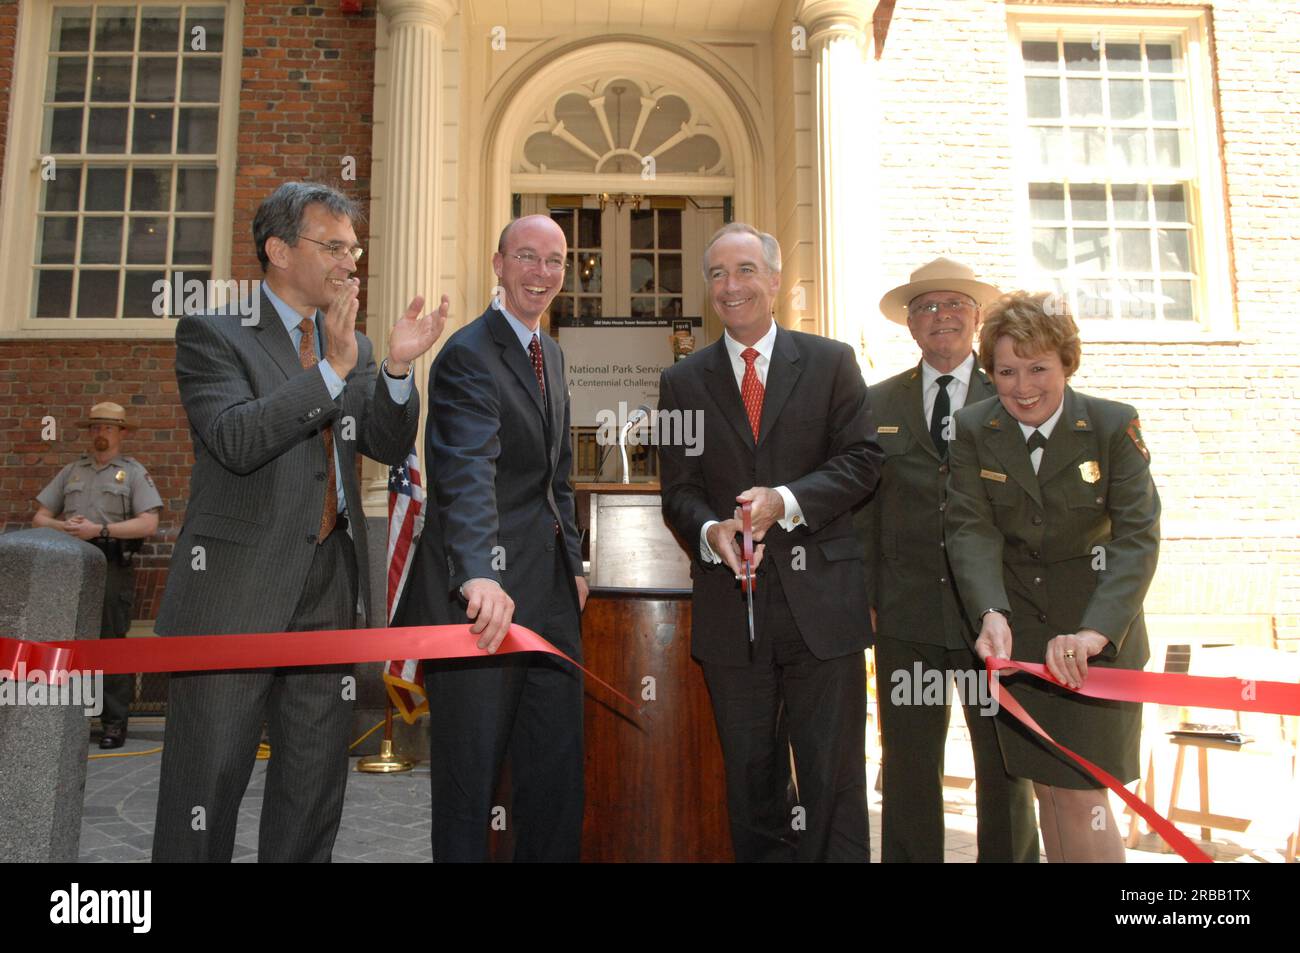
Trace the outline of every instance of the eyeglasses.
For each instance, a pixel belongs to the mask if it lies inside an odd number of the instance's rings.
[[[543,260],[533,252],[523,252],[509,255],[526,267],[532,268],[543,265],[547,271],[562,273],[568,266],[567,258],[551,257]]]
[[[335,240],[327,242],[322,242],[299,234],[297,237],[323,247],[331,257],[338,261],[342,261],[350,256],[354,262],[359,262],[364,253],[364,248],[360,245],[348,245],[341,241]]]
[[[975,309],[975,305],[967,300],[951,299],[938,302],[929,302],[909,309],[909,313],[914,314],[923,313],[932,316],[944,311],[950,314],[955,314]]]

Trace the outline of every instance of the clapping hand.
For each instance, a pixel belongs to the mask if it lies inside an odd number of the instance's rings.
[[[441,335],[445,327],[450,305],[449,296],[443,295],[438,309],[420,317],[420,312],[425,302],[424,296],[417,296],[411,301],[402,317],[397,320],[389,334],[388,370],[395,377],[405,376],[411,362],[431,348]]]

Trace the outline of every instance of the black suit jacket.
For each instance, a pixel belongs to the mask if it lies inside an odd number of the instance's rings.
[[[431,476],[431,492],[423,533],[398,615],[399,625],[465,623],[464,605],[456,590],[470,578],[495,578],[516,603],[514,622],[539,631],[544,627],[553,578],[552,563],[556,551],[565,562],[572,596],[578,602],[573,577],[583,573],[570,475],[570,411],[562,350],[545,332],[541,333],[547,400],[542,398],[530,360],[504,314],[492,307],[447,340],[431,368],[428,389],[429,415],[426,430],[426,465]]]
[[[774,524],[765,537],[766,553],[759,574],[776,572],[802,637],[817,658],[830,659],[866,649],[870,634],[861,547],[853,529],[851,509],[871,492],[878,480],[881,457],[864,382],[851,348],[841,342],[778,328],[766,382],[759,438],[754,440],[725,344],[721,339],[661,373],[659,409],[702,415],[703,452],[692,456],[683,445],[660,446],[663,515],[691,555],[693,582],[692,655],[702,661],[744,666],[749,658],[745,600],[728,566],[702,562],[699,551],[700,529],[706,521],[729,518],[734,511],[736,495],[752,486],[788,486],[807,521],[789,532]]]

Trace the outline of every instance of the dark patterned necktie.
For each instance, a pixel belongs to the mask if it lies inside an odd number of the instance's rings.
[[[950,399],[947,389],[948,384],[954,379],[952,375],[942,375],[935,380],[939,388],[930,421],[930,434],[935,447],[941,458],[946,458],[948,451],[948,441],[945,436],[945,429],[951,414],[951,406]]]
[[[536,333],[530,339],[528,350],[539,387],[539,392],[544,404],[546,400],[546,390],[543,357],[539,338]]]
[[[746,348],[741,355],[745,363],[745,368],[741,385],[741,396],[756,443],[759,436],[764,395],[765,389],[758,376],[754,363],[760,354],[755,348]]]
[[[333,529],[337,520],[337,491],[332,426],[328,425],[321,432],[325,453],[327,478],[318,538],[318,543],[323,542]],[[300,364],[305,369],[315,367],[318,362],[315,351],[315,325],[311,319],[303,319],[298,326],[302,336],[299,347]]]
[[[1031,463],[1036,474],[1040,471],[1043,459],[1045,458],[1045,448],[1047,444],[1047,439],[1039,430],[1035,429],[1027,439],[1027,448],[1030,455]],[[1044,453],[1040,455],[1037,465],[1033,464],[1033,459],[1032,454],[1039,449],[1043,449]]]

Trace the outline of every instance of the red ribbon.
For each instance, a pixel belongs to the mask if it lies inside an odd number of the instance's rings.
[[[229,635],[37,642],[0,637],[0,670],[17,676],[21,665],[27,680],[38,671],[52,684],[62,680],[60,673],[90,671],[112,674],[222,670],[387,661],[394,658],[445,659],[487,657],[468,624]],[[564,659],[640,713],[638,705],[531,630],[513,623],[496,654],[543,652]]]
[[[1137,671],[1129,669],[1090,667],[1084,684],[1076,690],[1078,694],[1100,699],[1194,707],[1204,707],[1285,715],[1300,715],[1300,684]],[[1116,794],[1188,862],[1210,863],[1211,859],[1169,821],[1132,793],[1115,777],[1052,738],[991,675],[1000,670],[1021,671],[1065,688],[1044,665],[989,657],[986,662],[993,699],[1013,716],[1077,763]]]
[[[1089,666],[1086,680],[1076,693],[1100,699],[1191,707],[1201,707],[1284,715],[1300,715],[1300,683],[1286,683],[1227,677],[1209,677]],[[1063,685],[1052,676],[1044,664],[992,659],[986,660],[990,671],[1005,669],[1023,671],[1058,685]]]

